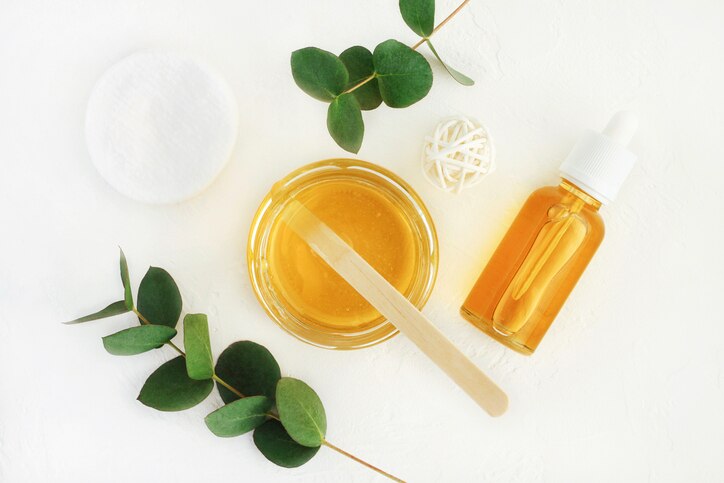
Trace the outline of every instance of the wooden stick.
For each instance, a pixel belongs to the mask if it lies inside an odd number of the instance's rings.
[[[415,344],[474,400],[489,414],[494,417],[502,415],[507,409],[508,399],[505,393],[468,358],[412,304],[331,229],[299,202],[292,201],[287,211],[286,222],[313,250],[384,316]]]

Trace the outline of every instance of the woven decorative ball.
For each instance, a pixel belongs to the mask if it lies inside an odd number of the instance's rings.
[[[426,136],[422,159],[424,176],[434,185],[448,192],[459,193],[464,189],[480,183],[484,177],[495,170],[495,154],[492,140],[486,128],[475,120],[465,117],[457,117],[443,120],[436,128],[432,136]]]

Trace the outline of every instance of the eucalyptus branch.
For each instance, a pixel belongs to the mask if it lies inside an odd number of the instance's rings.
[[[149,376],[138,397],[143,404],[162,411],[180,411],[194,406],[209,396],[215,382],[225,405],[209,414],[204,420],[211,431],[221,437],[237,436],[253,430],[256,447],[273,463],[287,467],[300,466],[313,457],[321,446],[325,446],[366,467],[394,481],[402,480],[326,441],[326,418],[323,406],[315,392],[300,380],[281,377],[279,366],[267,349],[250,341],[237,342],[227,347],[213,367],[207,320],[205,314],[187,314],[184,318],[184,350],[171,340],[177,333],[175,327],[181,313],[181,297],[175,282],[165,270],[151,266],[138,289],[138,308],[133,301],[125,256],[121,250],[121,277],[124,289],[124,300],[116,302],[96,313],[68,322],[79,323],[131,312],[138,318],[140,325],[103,337],[103,343],[107,351],[115,355],[132,355],[168,345],[180,355],[165,363]],[[303,417],[295,410],[301,406],[307,411]],[[257,372],[250,377],[250,370]]]
[[[471,0],[465,0],[438,25],[434,26],[435,0],[399,0],[400,13],[405,22],[420,38],[414,45],[408,46],[394,39],[387,40],[377,45],[373,52],[362,46],[352,46],[338,55],[315,47],[307,47],[293,52],[291,58],[291,68],[294,81],[305,93],[318,100],[329,103],[327,114],[327,129],[337,144],[346,151],[358,153],[364,136],[364,123],[361,112],[375,109],[383,103],[394,108],[405,108],[419,101],[427,95],[432,85],[433,75],[429,62],[417,50],[424,42],[451,77],[464,86],[472,86],[475,81],[444,63],[429,39],[464,8]]]
[[[461,11],[471,0],[464,0],[461,4],[433,29],[432,33],[429,36],[423,37],[417,42],[409,47],[413,50],[416,50],[424,43],[428,42],[431,37]],[[378,74],[373,73],[358,83],[342,92],[343,95],[354,91],[376,78]]]

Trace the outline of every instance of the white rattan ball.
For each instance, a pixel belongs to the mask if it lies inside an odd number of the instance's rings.
[[[492,139],[485,127],[475,120],[465,117],[455,117],[443,121],[437,126],[432,136],[426,136],[422,159],[424,176],[435,186],[448,192],[460,193],[463,189],[479,184],[484,177],[495,170],[495,154]]]

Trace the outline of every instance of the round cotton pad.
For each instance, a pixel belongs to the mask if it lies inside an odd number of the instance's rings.
[[[107,182],[120,192],[133,199],[151,203],[170,203],[185,200],[199,193],[214,180],[230,157],[236,138],[238,122],[237,104],[229,86],[221,76],[191,59],[176,54],[150,51],[133,54],[114,65],[99,79],[91,95],[86,115],[86,135],[88,148],[94,165]]]

